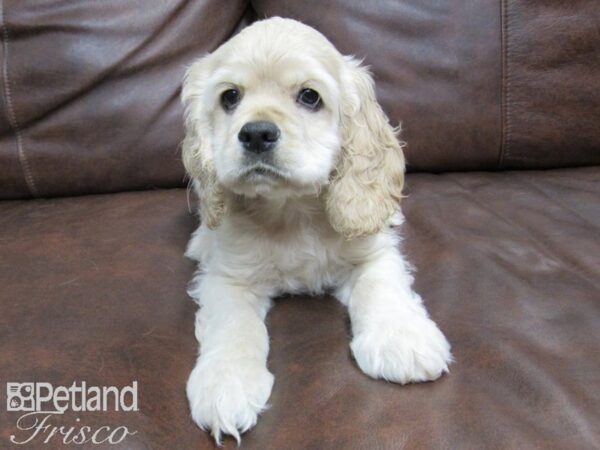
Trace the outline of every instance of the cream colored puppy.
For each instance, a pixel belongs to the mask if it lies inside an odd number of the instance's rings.
[[[404,176],[404,159],[396,134],[376,100],[371,75],[357,60],[340,54],[329,41],[316,30],[290,19],[272,18],[251,25],[215,51],[195,62],[186,73],[182,96],[186,109],[186,136],[183,143],[183,161],[199,195],[201,224],[189,243],[186,255],[200,263],[188,293],[201,305],[196,318],[196,336],[200,343],[200,355],[186,387],[193,419],[204,429],[210,429],[218,443],[223,432],[236,437],[253,426],[268,402],[274,379],[267,367],[269,341],[264,321],[273,297],[285,292],[333,293],[349,310],[353,334],[351,349],[359,367],[370,376],[400,383],[431,381],[443,375],[451,359],[450,346],[412,289],[409,266],[398,251],[399,238],[391,227],[403,221],[399,208]]]

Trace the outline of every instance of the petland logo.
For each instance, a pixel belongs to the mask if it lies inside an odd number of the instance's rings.
[[[44,444],[60,441],[64,444],[119,444],[128,437],[137,433],[125,426],[111,427],[106,425],[95,428],[81,424],[81,419],[77,417],[75,426],[58,426],[52,424],[52,418],[67,411],[80,412],[99,412],[114,411],[133,412],[138,411],[138,402],[137,381],[133,381],[132,385],[119,388],[112,386],[105,387],[89,386],[84,382],[75,382],[70,386],[55,386],[46,382],[28,382],[24,383],[10,382],[6,383],[7,403],[7,412],[24,412],[15,422],[20,435],[10,435],[11,443],[21,445],[40,441]]]

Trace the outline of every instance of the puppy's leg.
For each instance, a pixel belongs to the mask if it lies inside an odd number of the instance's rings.
[[[210,429],[216,441],[220,443],[222,433],[231,434],[239,442],[241,434],[256,424],[257,416],[265,407],[271,392],[274,379],[272,374],[267,370],[266,363],[269,345],[267,332],[264,321],[270,302],[269,297],[258,295],[251,290],[224,277],[206,275],[189,293],[199,300],[201,307],[196,316],[196,336],[200,343],[200,355],[187,383],[187,394],[193,419],[204,430]]]
[[[351,319],[353,335],[351,347],[354,356],[361,370],[373,378],[380,378],[399,383],[419,382],[437,379],[446,371],[448,363],[452,360],[450,346],[445,337],[428,315],[419,296],[411,290],[412,278],[404,260],[394,247],[380,252],[377,257],[357,267],[348,281],[340,288],[338,295],[341,301],[347,304]]]

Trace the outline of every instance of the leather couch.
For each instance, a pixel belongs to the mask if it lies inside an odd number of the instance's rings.
[[[378,98],[393,123],[402,122],[408,165],[404,251],[416,268],[416,289],[452,344],[456,360],[449,374],[434,383],[400,386],[366,378],[353,363],[348,349],[349,325],[344,308],[329,297],[296,296],[278,299],[267,320],[271,338],[269,366],[276,377],[270,408],[243,439],[241,447],[252,449],[531,449],[600,448],[600,9],[596,0],[376,0],[279,1],[273,0],[88,0],[84,2],[47,0],[4,0],[0,2],[1,35],[0,190],[0,448],[17,448],[9,438],[27,436],[16,424],[20,414],[6,409],[6,382],[47,382],[60,387],[81,381],[98,386],[125,386],[138,381],[139,411],[68,412],[51,418],[53,426],[127,426],[134,434],[120,443],[83,444],[81,448],[166,449],[213,448],[214,444],[190,419],[184,386],[197,354],[192,322],[196,308],[185,292],[195,266],[182,253],[197,220],[189,210],[178,146],[182,138],[182,110],[178,97],[185,66],[257,18],[274,15],[296,18],[323,31],[342,52],[364,57],[376,77]],[[66,448],[59,433],[44,444],[45,435],[20,448]]]

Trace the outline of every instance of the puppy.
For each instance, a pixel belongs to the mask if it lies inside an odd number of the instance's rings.
[[[195,325],[201,353],[187,383],[187,393],[193,419],[202,429],[210,429],[218,444],[224,432],[240,440],[240,433],[254,426],[271,393],[274,378],[266,366],[269,342],[264,320],[273,297],[285,292],[333,293],[349,310],[353,335],[350,347],[359,368],[369,376],[403,384],[433,380],[445,373],[451,358],[449,343],[427,313],[418,294],[413,292],[409,266],[399,252],[399,238],[391,227],[404,221],[399,208],[404,177],[404,158],[396,134],[376,100],[372,77],[357,59],[341,55],[321,33],[292,19],[273,18],[252,24],[215,51],[195,62],[187,72],[182,90],[186,130],[182,151],[184,164],[200,198],[200,225],[190,241],[185,255],[200,263],[188,293],[200,304]]]

